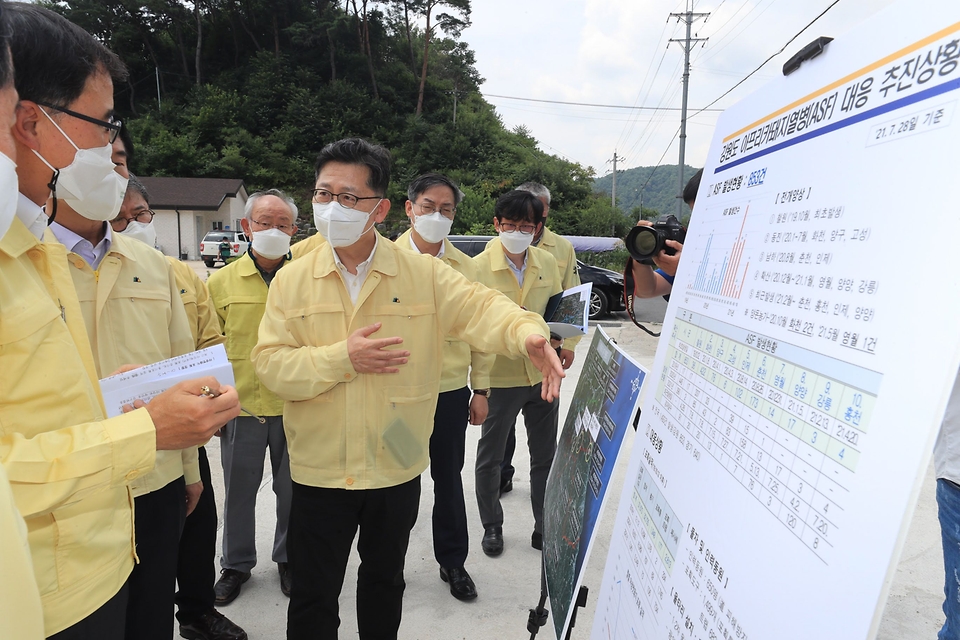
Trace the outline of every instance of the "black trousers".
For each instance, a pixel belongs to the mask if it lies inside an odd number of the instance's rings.
[[[140,562],[135,566],[128,582],[130,590],[126,618],[126,638],[133,640],[171,640],[174,630],[174,596],[176,588],[178,545],[186,511],[184,478],[182,476],[159,489],[135,498],[136,551]]]
[[[435,557],[440,566],[450,568],[464,566],[469,550],[469,539],[461,473],[465,456],[465,438],[469,415],[470,390],[465,387],[460,389],[439,394],[432,435],[429,442],[430,471],[434,484],[434,504],[432,516],[433,538]]]
[[[359,526],[358,550],[361,560],[357,583],[357,614],[360,640],[396,640],[400,622],[404,587],[403,568],[410,532],[417,518],[420,492],[420,476],[403,484],[381,489],[355,490],[319,488],[293,483],[291,512],[287,543],[290,566],[295,575],[288,609],[287,640],[336,640],[340,621],[338,601],[353,540]]]
[[[512,481],[515,474],[515,468],[512,463],[516,448],[516,429],[515,425],[510,428],[504,452],[504,457],[500,467],[501,471],[500,478],[500,487],[502,488],[508,481]]]
[[[199,465],[203,491],[193,512],[187,517],[180,537],[177,570],[177,578],[178,590],[174,599],[178,608],[177,619],[182,623],[190,623],[205,612],[212,610],[215,604],[214,585],[216,578],[215,562],[218,519],[209,463],[205,448],[199,447]]]
[[[126,583],[115,595],[98,609],[82,620],[58,633],[48,637],[48,640],[87,640],[94,639],[101,640],[124,640],[125,628],[125,620],[128,598],[128,584]]]

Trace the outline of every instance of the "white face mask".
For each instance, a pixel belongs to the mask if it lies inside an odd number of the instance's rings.
[[[71,164],[59,170],[55,182],[54,193],[56,197],[64,201],[80,215],[90,220],[101,221],[109,221],[116,217],[123,202],[128,180],[117,173],[112,158],[112,145],[108,143],[103,147],[88,149],[80,149],[66,134],[47,112],[40,109],[77,151]],[[35,150],[31,150],[51,171],[58,171]]]
[[[270,260],[281,258],[287,255],[290,246],[291,236],[278,229],[272,228],[253,233],[252,248],[257,255]]]
[[[453,221],[438,211],[431,214],[427,214],[414,217],[413,226],[417,233],[428,243],[437,243],[442,241],[449,234]]]
[[[144,243],[153,248],[156,248],[157,233],[152,223],[144,223],[134,220],[129,222],[126,228],[120,232],[124,236],[136,239]]]
[[[16,216],[19,195],[18,184],[18,177],[16,171],[16,164],[4,154],[0,152],[0,240],[5,235]]]
[[[365,226],[372,213],[353,209],[347,209],[334,200],[328,203],[313,203],[314,221],[318,231],[334,248],[350,246],[356,242],[372,228]],[[374,208],[379,205],[380,200]]]
[[[522,254],[530,245],[533,238],[533,234],[527,234],[520,231],[500,231],[499,237],[502,244],[506,251],[512,254]]]

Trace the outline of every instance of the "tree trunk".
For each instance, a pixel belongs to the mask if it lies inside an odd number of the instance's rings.
[[[280,54],[280,50],[279,33],[278,23],[276,13],[272,13],[272,23],[274,39],[275,53],[275,57],[279,58]]]
[[[199,0],[194,0],[197,31],[197,40],[195,56],[196,83],[198,86],[202,84],[201,65],[202,39],[202,23],[200,9],[200,4]]]
[[[414,50],[412,42],[411,26],[409,18],[409,4],[408,0],[403,0],[404,14],[406,38],[407,38],[410,56],[411,66],[411,70],[416,80],[417,77],[417,73]]]
[[[174,31],[178,47],[177,47],[180,57],[184,76],[188,78],[191,77],[186,55],[186,49],[179,26],[175,26]]]
[[[368,69],[370,76],[373,94],[376,99],[379,99],[378,91],[372,59],[372,55],[369,43],[369,32],[367,24],[366,8],[367,0],[362,0],[361,5],[363,8],[361,19],[361,12],[357,7],[356,0],[350,0],[352,3],[356,20],[358,37],[360,41],[360,47],[362,52],[366,56]]]
[[[128,78],[127,83],[129,99],[129,106],[132,113],[134,117],[140,117],[135,106],[134,93],[134,86]]]
[[[432,28],[430,23],[433,3],[428,1],[426,8],[426,28],[424,34],[424,41],[423,60],[420,81],[417,106],[415,112],[415,116],[420,116],[422,113],[428,65],[429,49]]]
[[[337,71],[335,53],[335,42],[333,37],[331,34],[332,28],[326,30],[329,47],[329,58],[331,73],[330,83],[336,81],[337,77]]]

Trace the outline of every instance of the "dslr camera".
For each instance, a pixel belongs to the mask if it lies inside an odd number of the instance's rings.
[[[676,250],[666,244],[666,240],[673,240],[682,244],[685,240],[686,230],[674,215],[665,215],[657,219],[653,226],[634,226],[624,240],[627,249],[632,258],[641,264],[654,265],[653,258],[663,251],[668,255],[676,255]]]

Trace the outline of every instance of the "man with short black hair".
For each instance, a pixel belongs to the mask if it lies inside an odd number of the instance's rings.
[[[353,540],[359,527],[358,551],[361,557],[357,587],[357,616],[361,640],[396,638],[401,618],[404,562],[410,532],[418,512],[421,472],[425,471],[443,367],[442,348],[447,337],[463,340],[479,351],[531,358],[544,374],[543,397],[553,400],[564,375],[542,319],[520,309],[499,294],[467,279],[437,259],[404,251],[379,236],[374,228],[389,212],[390,155],[386,150],[358,138],[327,144],[317,158],[313,203],[315,223],[327,241],[281,270],[271,286],[253,360],[259,378],[283,399],[293,488],[288,544],[291,565],[296,569],[288,615],[287,639],[336,639],[339,625],[339,597]]]
[[[434,503],[432,525],[435,558],[440,566],[440,579],[449,583],[451,595],[460,600],[471,600],[477,597],[476,585],[464,567],[469,551],[469,539],[461,473],[465,456],[465,440],[467,424],[481,425],[487,414],[487,396],[489,392],[489,371],[495,356],[474,351],[463,341],[448,339],[443,346],[443,366],[433,432],[430,437],[430,470],[434,485]],[[435,173],[427,173],[410,182],[405,210],[412,227],[395,241],[399,249],[436,257],[471,281],[476,283],[479,274],[473,260],[446,239],[456,215],[456,208],[464,195],[448,177]],[[472,396],[467,384],[468,369],[473,390]]]
[[[487,556],[499,556],[503,551],[503,512],[500,501],[500,469],[509,433],[522,410],[527,431],[531,462],[530,477],[534,527],[530,544],[537,549],[542,549],[542,516],[545,486],[556,448],[559,405],[557,398],[545,398],[542,393],[540,373],[524,361],[498,355],[490,374],[489,414],[483,424],[477,450],[475,491],[484,532],[481,547]],[[503,195],[497,200],[493,222],[498,234],[475,259],[482,283],[501,292],[517,305],[542,317],[550,297],[563,291],[561,277],[556,261],[550,253],[530,245],[542,224],[542,202],[529,192],[514,190]],[[560,341],[555,346],[562,348]]]
[[[0,242],[0,309],[0,331],[9,338],[0,354],[0,425],[0,455],[26,523],[44,609],[45,634],[56,639],[123,639],[128,592],[127,581],[135,561],[132,498],[127,484],[154,470],[156,450],[179,450],[202,442],[239,411],[234,390],[210,378],[189,381],[155,397],[147,407],[107,421],[98,383],[98,375],[64,246],[50,236],[40,242],[49,218],[43,206],[57,186],[50,218],[59,201],[107,220],[115,216],[123,196],[122,179],[114,171],[110,145],[119,124],[112,120],[113,77],[123,77],[125,70],[117,58],[86,32],[51,11],[29,4],[6,5],[12,25],[10,40],[20,100],[12,130],[17,150],[20,197],[13,225]],[[202,385],[224,393],[218,398],[201,397]]]

